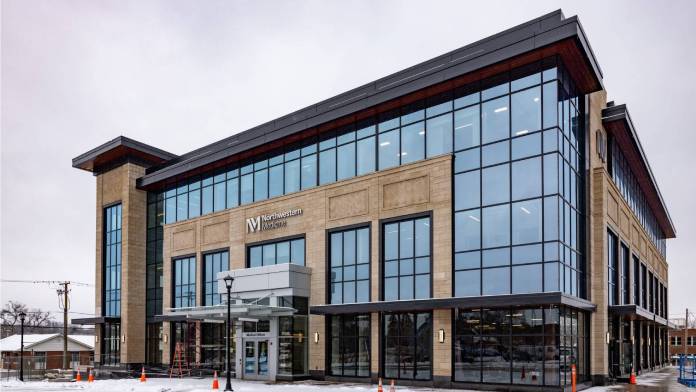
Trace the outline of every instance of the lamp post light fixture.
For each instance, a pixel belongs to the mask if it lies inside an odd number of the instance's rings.
[[[234,278],[229,275],[223,278],[227,291],[227,312],[226,335],[226,384],[225,391],[233,391],[231,384],[230,359],[230,338],[231,316],[231,291],[232,285]]]
[[[20,342],[20,369],[19,380],[23,382],[24,381],[23,376],[24,361],[23,360],[24,345],[23,342],[24,328],[24,324],[26,316],[26,313],[22,312],[20,312],[18,316],[19,316],[20,322],[20,335],[21,333]]]

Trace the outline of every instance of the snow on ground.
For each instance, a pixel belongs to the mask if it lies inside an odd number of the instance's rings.
[[[196,379],[182,379],[152,378],[143,383],[135,379],[107,380],[97,380],[93,383],[81,382],[65,383],[41,381],[34,381],[22,383],[16,380],[0,381],[0,391],[59,391],[63,392],[76,391],[123,392],[207,392],[212,390],[212,378]],[[337,392],[373,392],[377,390],[377,386],[368,384],[343,384],[311,382],[273,383],[233,380],[232,385],[235,392],[322,392],[326,391]],[[397,392],[416,392],[433,391],[436,389],[430,388],[401,387],[397,386]],[[220,391],[224,390],[225,381],[223,377],[219,380]],[[384,384],[384,391],[389,392],[389,386]],[[461,390],[457,392],[466,392]]]

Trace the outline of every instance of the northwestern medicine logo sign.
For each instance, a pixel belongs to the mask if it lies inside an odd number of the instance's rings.
[[[291,209],[286,211],[269,214],[265,214],[246,219],[247,233],[253,233],[261,231],[276,229],[287,226],[287,218],[302,215],[303,210],[299,208],[297,209]]]

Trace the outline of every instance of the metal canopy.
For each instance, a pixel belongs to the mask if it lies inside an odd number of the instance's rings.
[[[216,321],[214,320],[225,321],[227,313],[227,305],[224,303],[219,305],[190,307],[182,308],[167,308],[162,315],[155,316],[156,320],[163,321],[207,320]],[[233,317],[260,317],[283,316],[290,316],[297,312],[295,308],[287,307],[242,303],[231,304],[230,312]]]

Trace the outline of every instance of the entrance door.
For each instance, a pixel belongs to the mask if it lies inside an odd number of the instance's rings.
[[[268,340],[244,340],[244,369],[243,378],[248,379],[258,379],[263,380],[268,379],[269,371],[269,363]]]

